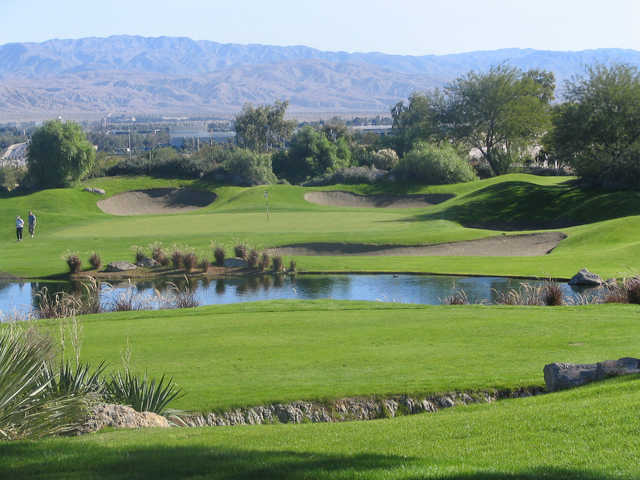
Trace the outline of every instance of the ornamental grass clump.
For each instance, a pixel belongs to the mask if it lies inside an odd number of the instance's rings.
[[[283,259],[282,257],[278,255],[279,256],[274,256],[272,260],[272,268],[273,272],[278,273],[280,273],[284,271],[284,264]]]
[[[543,285],[539,290],[539,294],[541,298],[542,303],[547,306],[560,306],[564,304],[564,294],[561,287],[558,282],[550,281],[546,281]]]
[[[99,254],[95,252],[93,252],[91,256],[89,258],[89,262],[93,269],[97,270],[101,268],[102,264],[102,262],[101,258]]]
[[[169,265],[170,261],[163,248],[159,246],[154,246],[152,250],[152,256],[153,260],[157,261],[160,265],[165,266]]]
[[[288,272],[292,274],[295,274],[297,271],[297,264],[295,260],[291,260],[289,266]]]
[[[184,267],[184,254],[182,251],[175,249],[171,256],[171,261],[174,269],[178,270],[179,269],[183,269]]]
[[[66,262],[68,266],[69,270],[71,274],[75,274],[80,273],[82,265],[82,261],[81,260],[77,254],[69,254],[66,258]]]
[[[234,247],[234,253],[237,258],[240,258],[246,260],[247,258],[248,253],[248,249],[246,245],[244,244],[239,244]]]
[[[264,252],[263,252],[258,263],[258,270],[262,272],[266,271],[268,269],[270,262],[270,257],[268,253]]]
[[[214,248],[214,254],[215,262],[216,266],[221,267],[225,266],[224,265],[225,259],[226,254],[224,248],[218,246]]]
[[[640,278],[635,277],[625,280],[624,285],[626,292],[627,292],[628,302],[632,304],[640,304]]]
[[[446,297],[442,300],[442,304],[447,305],[467,305],[471,303],[466,292],[462,289],[460,289],[455,291],[452,295]]]
[[[254,249],[253,249],[249,252],[247,260],[248,266],[248,267],[252,269],[256,269],[260,260],[260,256],[258,252]]]
[[[144,262],[146,259],[147,258],[144,252],[141,248],[137,248],[136,250],[135,257],[135,262],[136,264],[140,264]]]
[[[194,252],[190,252],[186,254],[185,254],[183,258],[183,262],[185,270],[188,272],[193,272],[196,268],[198,264],[198,259]]]

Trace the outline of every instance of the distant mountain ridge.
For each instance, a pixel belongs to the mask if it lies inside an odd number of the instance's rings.
[[[51,40],[41,43],[13,43],[0,46],[0,115],[4,117],[44,117],[60,114],[71,116],[112,113],[203,114],[228,114],[238,110],[245,102],[266,103],[278,99],[289,99],[292,112],[331,112],[336,113],[387,112],[392,105],[415,91],[440,86],[470,70],[485,70],[492,65],[507,63],[523,69],[542,68],[553,71],[559,83],[577,73],[582,73],[587,64],[620,62],[640,66],[640,51],[619,49],[601,49],[576,52],[545,51],[529,49],[506,49],[445,55],[408,56],[377,53],[328,52],[302,46],[282,46],[225,44],[209,41],[196,41],[183,37],[166,37],[115,36],[106,38],[86,38],[74,40]]]

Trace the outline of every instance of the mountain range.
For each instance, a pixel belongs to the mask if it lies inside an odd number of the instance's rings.
[[[281,99],[290,101],[290,113],[305,116],[320,116],[334,114],[366,114],[387,113],[391,106],[415,92],[441,86],[470,70],[482,71],[503,62],[523,69],[538,68],[554,71],[559,86],[573,75],[583,73],[587,64],[621,62],[640,66],[640,51],[620,49],[601,49],[570,52],[523,49],[506,49],[443,55],[408,56],[377,53],[328,52],[302,46],[282,46],[225,44],[179,37],[112,36],[107,38],[86,38],[74,40],[52,40],[41,43],[11,43],[0,46],[0,120],[41,119],[59,115],[69,118],[95,118],[109,114],[206,115],[231,116],[246,103],[262,104]]]

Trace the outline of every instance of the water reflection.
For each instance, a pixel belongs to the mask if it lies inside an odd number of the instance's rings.
[[[472,302],[494,303],[500,292],[521,288],[524,283],[537,287],[543,282],[492,277],[471,277],[412,275],[301,275],[296,276],[276,275],[188,280],[181,278],[147,280],[136,282],[123,282],[100,285],[100,301],[105,309],[109,309],[119,295],[134,293],[144,297],[151,308],[160,308],[162,301],[157,298],[157,291],[163,296],[169,296],[172,288],[183,290],[187,286],[192,289],[200,305],[233,303],[277,299],[313,299],[364,300],[424,304],[439,304],[458,289],[463,289]],[[86,289],[81,282],[25,282],[1,281],[0,286],[0,311],[7,313],[16,312],[27,313],[38,306],[38,293],[45,286],[49,293],[62,292],[86,295]],[[571,297],[590,292],[584,289],[575,289],[566,284],[560,284],[566,296]]]

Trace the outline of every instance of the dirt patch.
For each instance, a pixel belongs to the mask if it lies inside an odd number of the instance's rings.
[[[541,256],[549,253],[567,236],[560,232],[546,232],[542,233],[515,235],[502,235],[476,240],[416,246],[321,243],[315,243],[288,245],[268,250],[271,255],[302,256]]]
[[[182,213],[205,207],[213,202],[216,198],[215,193],[186,189],[161,188],[161,189],[140,190],[125,192],[97,202],[98,207],[106,213],[113,215],[127,216],[132,215],[166,214]]]
[[[447,194],[407,195],[360,195],[349,192],[341,191],[317,191],[305,193],[304,198],[307,202],[325,206],[355,207],[360,208],[415,208],[426,207],[441,203],[453,197],[455,195]]]

